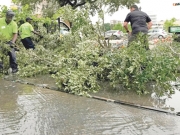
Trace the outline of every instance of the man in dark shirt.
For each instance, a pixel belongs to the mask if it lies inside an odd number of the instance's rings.
[[[152,24],[150,17],[144,12],[140,11],[137,6],[138,5],[134,5],[130,7],[130,10],[131,12],[127,14],[126,19],[125,17],[124,23],[123,25],[127,32],[129,36],[128,41],[128,47],[129,45],[132,41],[136,40],[137,35],[140,33],[146,34],[145,35],[146,38],[147,36],[148,30],[151,28]],[[128,25],[129,21],[131,24],[132,31],[131,33],[128,29]]]

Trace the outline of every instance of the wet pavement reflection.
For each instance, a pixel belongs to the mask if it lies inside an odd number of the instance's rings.
[[[107,84],[104,83],[101,85],[102,89],[101,91],[95,94],[91,94],[94,95],[96,95],[107,98],[117,100],[123,101],[131,103],[138,105],[145,106],[154,107],[152,108],[162,109],[166,111],[168,111],[172,113],[180,112],[180,104],[179,106],[180,98],[180,85],[174,86],[173,87],[174,91],[175,89],[175,93],[170,96],[165,96],[159,97],[154,93],[150,93],[146,95],[136,95],[138,94],[132,91],[122,90],[120,89],[122,88],[118,88],[115,90]],[[149,86],[149,91],[153,89],[152,86]]]
[[[73,135],[180,135],[180,116],[171,115],[153,111],[140,109],[114,103],[101,101],[90,98],[82,97],[69,94],[57,91],[34,86],[16,83],[12,81],[0,80],[0,134],[3,135]],[[108,98],[121,99],[124,101],[133,101],[136,103],[140,103],[144,105],[153,105],[155,100],[147,96],[140,97],[134,94],[116,93],[101,91],[95,95],[100,95]],[[165,101],[164,105],[170,107],[174,108],[174,110],[179,111],[179,107],[177,101],[172,96],[171,100]],[[41,84],[51,83],[52,86],[54,82],[47,79],[38,78],[38,81],[36,78],[28,81],[35,82]],[[174,95],[176,99],[180,96],[179,93]]]

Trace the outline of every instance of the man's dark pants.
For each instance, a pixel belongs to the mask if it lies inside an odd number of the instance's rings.
[[[27,38],[21,39],[21,41],[26,49],[35,49],[34,45],[31,38],[29,37],[25,37]]]
[[[15,49],[13,48],[12,47],[11,51],[8,52],[9,58],[10,68],[11,66],[12,70],[17,70],[18,68],[18,66],[16,62],[16,58]],[[4,63],[0,62],[0,68],[3,68],[3,64]]]
[[[128,38],[128,47],[132,45],[131,44],[133,41],[138,42],[138,38],[141,38],[142,42],[143,40],[143,45],[145,46],[143,46],[146,50],[150,50],[149,47],[148,39],[148,35],[146,34],[131,34],[133,35],[129,35]],[[147,67],[143,65],[141,67],[142,71],[143,70]]]
[[[146,50],[149,50],[148,39],[148,35],[146,34],[141,34],[137,33],[139,34],[133,34],[128,36],[128,46],[130,46],[133,41],[138,41],[138,38],[143,38],[144,42],[144,48],[145,46]],[[141,37],[138,37],[139,36]]]
[[[16,69],[17,69],[18,66],[16,62],[16,58],[15,49],[13,47],[12,50],[8,52],[9,58],[10,67],[13,69],[11,70]]]

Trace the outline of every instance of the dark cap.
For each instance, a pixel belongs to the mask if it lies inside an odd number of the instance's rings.
[[[26,21],[31,20],[33,19],[29,17],[28,18],[27,16]]]
[[[6,13],[6,16],[13,17],[15,16],[15,14],[12,10],[8,10]]]
[[[136,5],[132,5],[130,8],[138,9],[138,6]]]

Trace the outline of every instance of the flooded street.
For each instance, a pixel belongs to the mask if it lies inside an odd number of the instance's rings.
[[[13,82],[0,79],[0,135],[180,135],[180,116],[173,115],[147,110],[136,108],[114,103],[102,101],[90,98],[77,96],[53,90]],[[155,106],[156,101],[148,96],[140,97],[134,94],[129,95],[106,92],[100,92],[95,95],[102,96],[107,98],[116,99],[120,99],[124,101],[132,101],[135,103],[140,103],[143,105]],[[159,106],[173,108],[173,111],[180,111],[179,101],[177,104],[177,98],[180,102],[180,95],[178,90],[176,95],[172,96],[172,98],[158,104],[156,105]],[[38,79],[38,81],[34,79],[30,81],[43,84],[48,83],[45,81],[51,82],[47,80]]]

